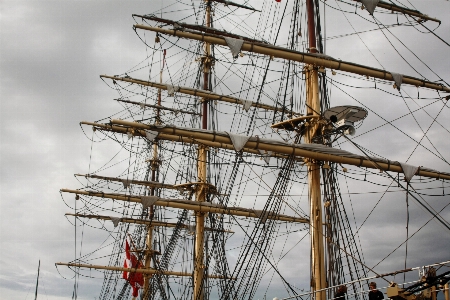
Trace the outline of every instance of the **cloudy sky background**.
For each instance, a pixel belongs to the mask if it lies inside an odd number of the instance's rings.
[[[74,281],[62,279],[73,275],[66,270],[59,274],[53,264],[73,255],[73,227],[63,215],[69,210],[59,196],[59,188],[75,188],[79,186],[71,174],[87,172],[91,144],[80,129],[78,123],[83,120],[96,120],[113,114],[119,109],[112,99],[117,97],[117,93],[108,88],[99,78],[99,74],[120,74],[140,62],[145,55],[145,47],[131,29],[133,13],[147,14],[162,6],[161,1],[1,1],[0,6],[0,123],[1,194],[0,211],[0,297],[6,299],[32,299],[34,290],[38,260],[41,260],[40,296],[44,299],[71,299]],[[429,34],[424,40],[409,40],[419,56],[445,80],[450,81],[449,47]],[[411,262],[410,267],[448,260],[450,244],[449,231],[435,224],[430,230],[441,237],[423,236],[428,241],[417,246],[417,255],[429,256],[425,252],[432,252],[431,258]],[[443,21],[436,33],[450,43],[450,25],[446,18],[450,12],[450,2],[443,0],[411,1],[416,8]],[[372,143],[373,136],[357,140],[363,145],[386,157],[401,161],[401,148],[387,150],[384,143]],[[99,294],[101,280],[83,281],[83,299],[91,299]],[[373,225],[382,224],[383,231],[388,232],[396,220],[383,213],[394,209],[387,205],[378,213],[379,219]],[[329,54],[347,60],[370,64],[370,59],[354,57],[353,51],[358,52],[360,45],[340,53]],[[433,138],[443,155],[448,161],[449,133]],[[382,243],[371,244],[368,237],[361,244],[369,246],[367,257],[376,263],[380,258],[369,251],[384,251]],[[425,154],[426,162],[420,164],[449,172],[449,166]],[[403,137],[394,135],[389,138],[401,146]],[[386,126],[376,133],[383,138],[389,130]],[[369,40],[368,47],[378,49],[377,40]],[[450,124],[448,116],[439,121],[448,129]],[[441,114],[449,116],[450,111],[446,106]],[[390,59],[381,55],[380,60],[388,64]],[[443,203],[436,203],[436,209],[443,207]],[[333,30],[333,18],[328,26]],[[445,213],[448,221],[449,209]],[[415,29],[408,32],[415,35]],[[449,199],[439,199],[448,203]],[[395,69],[401,71],[400,65]],[[254,6],[259,8],[257,1]]]

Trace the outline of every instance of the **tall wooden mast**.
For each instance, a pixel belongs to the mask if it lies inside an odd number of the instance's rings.
[[[145,250],[144,263],[144,267],[150,270],[152,257],[154,252],[152,243],[154,226],[151,223],[154,218],[154,206],[152,205],[149,209],[149,213],[148,217],[150,221],[150,223],[147,227],[146,245]],[[151,161],[150,159],[151,175],[151,181],[156,183],[157,179],[157,174],[159,166],[158,151],[158,145],[156,141],[153,145],[153,153]],[[153,274],[144,274],[144,288],[143,293],[145,298],[150,292],[150,279]],[[160,83],[162,83],[162,79],[165,61],[166,50],[163,50],[163,55],[162,64],[160,72]],[[160,126],[161,122],[160,113],[160,109],[156,108],[155,124]],[[161,106],[161,89],[158,89],[156,105],[159,107]],[[150,195],[155,196],[156,192],[156,188],[151,186],[150,191]]]
[[[326,288],[325,263],[322,218],[322,209],[320,183],[320,165],[317,160],[309,159],[307,163],[308,173],[310,212],[311,259],[311,284],[312,292]],[[311,64],[305,65],[306,85],[306,93],[307,115],[314,116],[321,115],[318,82],[318,66]],[[309,49],[311,53],[317,53],[316,42],[314,5],[313,0],[306,0],[308,25]],[[314,121],[319,119],[314,117],[308,124],[306,131],[304,140],[306,144],[311,144],[316,133],[320,132],[319,123]],[[326,293],[322,291],[314,294],[316,300],[326,300]]]
[[[194,287],[193,300],[203,300],[204,296],[203,292],[204,288],[204,226],[206,213],[202,212],[195,212],[196,223],[196,227],[194,261]],[[199,183],[196,190],[196,201],[201,202],[206,202],[207,182],[207,150],[206,146],[200,145],[198,147],[198,153],[197,174]],[[211,67],[211,44],[205,41],[204,46],[204,56],[202,57],[203,73],[203,90],[209,90],[209,82]],[[207,98],[202,98],[202,129],[208,129],[208,105]],[[206,9],[205,22],[206,27],[211,27],[211,0],[205,0]]]

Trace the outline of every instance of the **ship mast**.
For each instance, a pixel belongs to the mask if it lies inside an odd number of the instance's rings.
[[[149,209],[149,213],[148,217],[150,221],[150,223],[147,227],[146,244],[144,260],[144,269],[150,269],[152,257],[155,252],[154,252],[152,243],[154,226],[152,224],[154,217],[154,204]],[[156,140],[153,144],[153,152],[152,159],[149,161],[151,170],[151,181],[153,182],[157,181],[157,175],[160,163],[158,156],[158,143]],[[160,126],[161,122],[160,114],[161,100],[161,90],[159,87],[157,94],[155,124]],[[150,292],[150,282],[151,274],[144,274],[144,286],[143,293],[145,299]],[[160,72],[160,83],[162,83],[163,73],[165,61],[166,50],[163,50],[162,66]],[[155,196],[156,192],[156,187],[150,187],[150,196]]]
[[[195,212],[196,225],[195,236],[194,265],[194,274],[193,281],[194,285],[193,298],[195,300],[203,300],[204,280],[204,230],[206,213],[202,212]],[[199,183],[196,190],[196,201],[201,202],[206,202],[207,182],[207,147],[199,144],[198,149],[197,175]],[[203,73],[203,90],[209,90],[209,82],[211,67],[211,44],[205,41],[204,46],[204,56],[202,57]],[[208,116],[207,112],[208,108],[208,99],[204,96],[201,103],[202,111],[202,129],[208,129]],[[211,27],[211,0],[206,0],[205,24],[207,28]]]
[[[219,32],[212,28],[211,5],[213,1],[230,4],[222,0],[204,0],[205,10],[205,26],[199,26],[198,30],[206,33],[199,34],[193,31],[170,30],[139,25],[134,27],[203,41],[201,62],[200,66],[203,74],[202,90],[189,88],[178,87],[178,92],[201,97],[200,113],[195,113],[202,116],[200,128],[192,131],[174,126],[157,126],[163,124],[161,117],[161,90],[169,90],[169,85],[161,84],[165,60],[165,50],[158,84],[128,77],[104,76],[100,77],[137,84],[158,88],[156,108],[155,124],[151,125],[121,120],[113,120],[108,124],[81,122],[99,129],[146,138],[146,130],[158,132],[157,139],[197,144],[197,181],[178,185],[195,192],[195,202],[187,201],[183,199],[163,199],[158,197],[149,207],[148,220],[137,220],[129,218],[121,218],[120,222],[147,225],[146,247],[143,252],[145,268],[128,268],[73,264],[64,264],[70,266],[132,272],[144,273],[144,288],[143,297],[148,298],[151,292],[150,281],[152,275],[177,276],[187,276],[193,278],[193,300],[203,300],[208,297],[204,294],[208,278],[232,280],[237,279],[224,276],[209,276],[207,270],[208,259],[205,259],[205,231],[217,230],[205,227],[205,218],[208,213],[233,215],[244,217],[261,218],[260,212],[248,209],[221,206],[217,204],[208,203],[211,185],[208,181],[208,148],[213,147],[231,150],[236,149],[228,135],[214,131],[208,133],[208,102],[215,100],[236,104],[246,104],[247,100],[211,93],[211,74],[214,61],[212,54],[212,44],[226,45]],[[241,151],[257,154],[262,150],[273,151],[283,156],[302,157],[307,167],[309,191],[310,218],[289,217],[268,212],[266,218],[280,221],[306,223],[310,224],[311,250],[311,290],[314,300],[326,300],[326,291],[327,285],[324,240],[325,235],[323,225],[321,183],[321,161],[344,163],[389,171],[401,172],[402,166],[389,161],[385,162],[375,161],[368,157],[345,157],[346,153],[312,151],[308,147],[301,149],[295,145],[280,143],[272,143],[257,136],[247,141]],[[285,121],[295,128],[301,120],[305,129],[300,130],[306,144],[314,144],[325,125],[325,121],[322,116],[319,86],[319,68],[327,68],[371,76],[385,80],[393,80],[394,76],[390,72],[339,61],[323,55],[317,48],[316,20],[316,6],[314,0],[306,0],[308,27],[309,53],[303,53],[254,41],[245,40],[241,50],[268,55],[305,63],[304,70],[306,81],[306,115]],[[155,205],[195,211],[195,229],[193,259],[193,272],[178,272],[159,269],[156,265],[151,269],[151,260],[156,251],[152,245],[153,229],[158,226],[175,227],[181,224],[154,222]],[[158,157],[158,142],[154,142],[151,149],[153,154],[150,160],[151,181],[135,181],[131,183],[150,186],[150,196],[158,196],[158,188],[169,188],[158,183],[158,176],[160,164]],[[144,204],[144,200],[138,195],[107,194],[93,191],[63,190],[61,191],[92,197],[99,197]],[[447,91],[450,89],[442,85],[411,77],[405,77],[404,83]],[[252,102],[251,106],[275,111],[286,109]],[[434,177],[440,179],[449,179],[450,175],[432,171]],[[424,173],[431,171],[417,169],[417,175]],[[97,216],[95,218],[107,220],[111,217]],[[96,175],[88,175],[93,178],[106,179]],[[136,102],[119,100],[127,103],[140,104]],[[75,217],[92,217],[79,214]],[[184,229],[191,227],[186,225],[181,225]],[[119,178],[108,180],[119,181]]]
[[[326,300],[326,294],[323,290],[326,286],[324,245],[323,236],[321,195],[320,184],[320,165],[317,160],[309,159],[307,163],[310,207],[310,225],[311,247],[311,286],[313,294],[316,300]],[[308,116],[317,116],[317,118],[312,118],[308,124],[304,140],[306,144],[311,144],[315,135],[320,130],[318,122],[315,122],[321,114],[318,81],[318,66],[313,64],[305,64],[306,90],[306,110]],[[313,0],[306,0],[308,28],[309,49],[311,53],[317,53],[314,11],[315,10]],[[316,290],[322,291],[314,294]]]

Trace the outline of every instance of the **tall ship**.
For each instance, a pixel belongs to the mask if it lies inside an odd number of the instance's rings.
[[[441,73],[450,66],[446,59],[436,71],[414,46],[434,52],[436,48],[448,50],[450,45],[438,34],[441,21],[418,10],[408,1],[348,0],[278,0],[244,1],[207,0],[189,1],[161,1],[163,7],[135,14],[133,30],[145,49],[145,54],[138,64],[120,74],[100,75],[107,88],[117,90],[117,114],[80,122],[82,130],[92,143],[89,166],[75,175],[80,186],[61,189],[62,199],[73,210],[65,214],[75,229],[75,257],[70,261],[56,263],[59,271],[68,266],[73,272],[73,299],[84,298],[87,281],[98,282],[98,299],[313,299],[318,300],[335,299],[339,286],[346,286],[348,299],[369,299],[369,282],[376,281],[387,299],[402,300],[448,298],[450,230],[449,216],[450,168],[448,151],[450,86]]]

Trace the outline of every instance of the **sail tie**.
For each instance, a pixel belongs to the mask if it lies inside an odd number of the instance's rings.
[[[235,134],[228,132],[226,132],[229,136],[232,142],[233,146],[237,152],[241,151],[244,147],[244,146],[250,138],[250,136],[241,135],[239,134]]]
[[[146,135],[146,137],[149,141],[153,141],[158,135],[160,133],[156,131],[144,130]]]
[[[131,183],[131,180],[125,179],[123,179],[121,180],[125,189],[129,187]]]
[[[373,13],[379,1],[380,0],[361,0],[361,1],[364,6],[368,11],[371,14],[369,15],[373,15]]]
[[[419,168],[420,167],[413,166],[405,163],[401,163],[400,161],[400,164],[404,173],[405,179],[407,182],[408,184],[412,178],[417,172]]]
[[[176,22],[173,24],[173,30],[182,30],[184,29],[182,25]]]
[[[397,89],[400,90],[400,87],[402,83],[403,77],[403,75],[398,73],[390,72],[390,73],[392,76],[395,83]]]
[[[231,51],[233,57],[235,60],[238,56],[241,50],[244,40],[240,39],[237,39],[229,37],[224,37],[225,40],[227,44]]]
[[[262,158],[266,163],[267,164],[269,164],[270,160],[270,157],[272,153],[272,151],[259,150],[260,154],[261,152]]]
[[[248,112],[250,108],[251,107],[253,102],[249,100],[241,99],[239,100],[242,102],[244,110]]]
[[[143,207],[143,211],[144,210],[149,207],[155,204],[160,198],[156,196],[141,196],[140,199],[141,199],[141,203]]]
[[[109,218],[110,218],[114,225],[114,227],[117,227],[119,223],[122,219],[123,218],[115,217],[110,216]]]
[[[178,86],[176,86],[168,84],[165,86],[167,87],[168,95],[170,96],[174,96],[174,93],[179,91],[180,89],[180,87]]]

